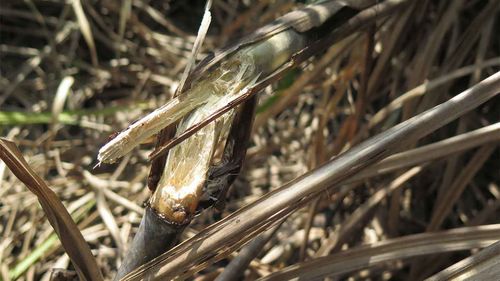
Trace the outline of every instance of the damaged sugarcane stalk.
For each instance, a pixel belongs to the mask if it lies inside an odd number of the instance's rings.
[[[130,251],[118,272],[117,279],[138,266],[150,260],[171,247],[185,226],[189,223],[200,204],[206,207],[218,201],[219,193],[224,193],[238,173],[243,160],[254,114],[255,99],[246,102],[237,114],[231,110],[215,121],[202,128],[192,136],[171,150],[167,157],[164,171],[146,208],[146,212]],[[261,74],[265,75],[287,61],[291,55],[302,48],[305,42],[297,32],[291,30],[279,34],[251,48],[242,50],[221,64],[220,68],[211,73],[208,78],[197,83],[186,93],[164,107],[172,106],[174,115],[181,111],[188,111],[182,107],[193,106],[179,101],[181,98],[200,105],[182,119],[177,129],[179,135],[188,128],[202,121],[215,110],[223,106],[249,85],[253,85]],[[227,139],[224,154],[219,163],[215,163],[213,157],[218,146]],[[122,156],[120,154],[100,154],[99,161],[108,162]],[[290,44],[279,44],[283,41],[294,42],[295,47],[291,48]],[[275,55],[273,59],[265,58],[270,53]],[[143,124],[141,120],[134,124]]]
[[[256,101],[256,97],[244,104],[236,113],[224,149],[223,156],[217,164],[210,167],[209,175],[203,189],[204,194],[200,198],[199,209],[201,210],[216,204],[220,204],[219,198],[225,195],[225,190],[234,180],[238,174],[246,152],[246,146],[249,139],[253,119],[252,117],[255,110]],[[147,206],[138,231],[135,237],[128,253],[118,271],[115,280],[119,279],[134,269],[164,252],[173,246],[188,223],[182,224],[175,224],[164,219],[151,207]]]
[[[211,206],[223,195],[238,173],[245,154],[255,108],[256,98],[245,97],[246,103],[234,110],[235,101],[241,100],[244,95],[248,95],[249,89],[261,88],[271,82],[266,77],[276,72],[295,55],[304,50],[310,44],[317,41],[323,33],[331,31],[335,24],[339,24],[356,14],[357,10],[350,8],[347,1],[327,1],[286,15],[235,44],[223,50],[201,63],[187,82],[187,90],[166,104],[133,124],[99,150],[98,161],[105,163],[112,163],[133,149],[137,145],[166,127],[179,122],[176,132],[177,138],[204,122],[192,135],[169,151],[163,171],[146,208],[146,212],[130,250],[117,274],[117,280],[138,266],[154,258],[174,245],[179,235],[199,209]],[[225,144],[223,155],[219,161],[215,157],[217,148]],[[213,121],[205,122],[209,118],[226,107],[225,111]],[[160,150],[151,154],[155,157],[167,150]],[[227,104],[233,104],[232,108],[227,108]],[[332,22],[334,13],[337,18]],[[310,57],[314,53],[309,53],[306,57]],[[352,1],[358,4],[363,1]],[[202,77],[195,80],[191,77]],[[258,83],[259,79],[266,81]]]
[[[171,150],[167,158],[164,172],[150,201],[151,208],[170,222],[178,224],[183,224],[190,220],[198,205],[210,166],[213,162],[213,156],[220,140],[224,140],[228,133],[234,113],[232,109],[215,121],[202,128],[192,136]],[[249,86],[253,85],[261,74],[267,74],[287,61],[290,55],[301,49],[305,42],[295,31],[289,31],[280,33],[261,43],[238,52],[211,73],[209,79],[198,82],[190,89],[200,96],[204,93],[209,93],[210,98],[182,120],[178,127],[178,134],[207,118],[213,111],[225,105],[235,96]],[[266,56],[270,53],[274,53],[274,59]],[[293,44],[281,44],[284,42],[293,42]],[[186,96],[193,95],[189,91]],[[251,118],[252,114],[246,118]]]

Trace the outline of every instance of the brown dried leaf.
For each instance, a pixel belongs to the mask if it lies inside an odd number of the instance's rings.
[[[426,281],[455,280],[493,280],[500,276],[500,240],[484,249],[478,253],[463,260],[449,267],[426,280]]]
[[[66,252],[70,258],[81,280],[101,280],[103,279],[100,271],[87,243],[68,212],[55,193],[51,190],[40,176],[36,174],[26,161],[17,146],[12,142],[6,139],[0,138],[0,157],[5,163],[16,177],[24,183],[30,191],[36,195],[50,223],[53,227],[59,238]]]
[[[439,232],[410,235],[362,246],[344,251],[337,254],[314,259],[306,262],[293,265],[264,277],[258,280],[289,280],[299,276],[305,280],[311,280],[326,276],[337,277],[352,271],[366,268],[386,262],[409,258],[417,256],[455,251],[487,246],[500,238],[500,224],[495,224],[476,227],[465,227]]]

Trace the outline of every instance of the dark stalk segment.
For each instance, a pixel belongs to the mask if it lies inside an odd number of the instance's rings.
[[[180,235],[184,230],[187,225],[175,225],[170,223],[156,214],[150,206],[147,206],[143,217],[140,224],[139,229],[126,256],[117,273],[114,280],[119,280],[133,270],[141,265],[150,261],[166,251],[176,244]]]

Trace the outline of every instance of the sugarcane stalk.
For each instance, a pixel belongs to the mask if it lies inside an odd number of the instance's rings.
[[[238,109],[234,117],[233,123],[229,132],[223,155],[219,163],[210,167],[208,178],[203,189],[205,195],[200,198],[200,204],[199,209],[205,209],[216,204],[220,205],[219,197],[223,196],[238,174],[246,153],[246,146],[249,139],[256,103],[256,97],[255,97]],[[126,256],[114,280],[118,280],[137,267],[149,261],[175,245],[187,224],[177,225],[166,220],[156,212],[149,205],[147,206],[138,231]]]
[[[196,210],[211,163],[213,155],[221,137],[227,134],[234,114],[232,109],[216,121],[207,125],[185,141],[172,149],[168,155],[163,175],[160,180],[157,188],[151,197],[150,204],[153,209],[167,220],[175,224],[182,224],[188,222]],[[236,53],[228,60],[222,63],[220,67],[210,75],[209,79],[201,81],[193,87],[194,94],[204,89],[207,98],[201,106],[182,119],[177,131],[179,135],[191,126],[205,119],[214,111],[222,107],[247,87],[254,84],[261,74],[265,75],[277,68],[288,60],[291,55],[304,47],[306,41],[304,36],[293,30],[288,30],[272,37],[254,46],[250,46]],[[189,92],[185,95],[194,95]]]
[[[166,250],[175,245],[178,240],[180,235],[186,226],[174,226],[170,224],[165,224],[162,218],[157,215],[150,207],[146,207],[145,212],[137,232],[127,254],[124,259],[115,276],[114,280],[119,280],[128,273],[143,264],[158,256]]]
[[[129,152],[142,141],[154,135],[164,128],[179,122],[176,132],[177,137],[242,96],[262,78],[276,71],[300,51],[317,38],[317,32],[304,32],[321,25],[344,6],[344,2],[328,1],[304,10],[292,12],[268,26],[261,29],[246,40],[223,50],[224,57],[217,53],[211,60],[203,62],[196,70],[204,69],[205,73],[195,72],[199,78],[189,80],[186,84],[186,91],[132,125],[99,150],[98,160],[104,163],[112,163]],[[120,278],[137,266],[150,260],[174,245],[179,235],[196,213],[201,203],[214,202],[203,198],[210,188],[209,179],[216,183],[215,191],[222,195],[235,178],[234,171],[239,172],[246,148],[231,141],[239,138],[248,140],[255,107],[255,98],[246,103],[238,114],[232,108],[213,121],[207,124],[183,142],[171,149],[166,159],[165,167],[146,209],[146,213],[131,247],[131,254],[127,255],[116,277]],[[225,154],[239,159],[235,161],[230,160],[217,166],[214,159],[215,150],[226,141]],[[242,123],[247,124],[238,132],[237,127]],[[251,121],[245,120],[241,112],[245,113]],[[234,176],[227,176],[231,171]],[[347,15],[352,16],[352,10]]]
[[[305,46],[306,36],[292,29],[288,29],[261,42],[244,48],[233,55],[218,68],[197,82],[185,93],[173,99],[163,106],[152,112],[130,126],[109,142],[99,150],[98,161],[105,163],[112,163],[131,151],[136,146],[169,125],[188,115],[190,120],[201,119],[205,116],[207,111],[212,112],[223,106],[243,92],[249,86],[256,81],[260,75],[265,75],[270,73],[288,60],[290,56]],[[195,109],[197,111],[188,114]]]
[[[167,157],[166,164],[156,189],[151,197],[140,227],[132,244],[130,252],[126,257],[115,278],[117,280],[138,266],[150,260],[170,248],[178,238],[178,236],[196,213],[200,202],[206,207],[207,203],[214,204],[218,201],[210,197],[204,199],[203,193],[209,190],[219,198],[235,179],[234,175],[238,173],[246,149],[245,140],[248,140],[255,107],[255,100],[250,107],[244,107],[235,124],[232,124],[235,116],[234,110],[229,111],[216,121],[207,125],[185,141],[172,149]],[[234,98],[248,86],[253,85],[260,75],[265,75],[287,61],[291,55],[303,47],[306,42],[303,36],[292,29],[274,36],[263,42],[239,51],[206,78],[193,85],[189,91],[164,107],[174,108],[174,115],[178,113],[185,100],[202,104],[182,119],[177,130],[177,135],[196,123],[200,122],[215,110],[225,105],[229,100]],[[229,130],[245,122],[249,124],[240,130],[235,130],[235,136],[228,139],[226,146],[227,154],[240,154],[239,157],[225,157],[223,165],[213,166],[213,155],[217,147],[231,134]],[[110,154],[104,153],[106,158],[100,158],[105,161],[117,159],[129,148],[125,149],[112,149]],[[147,124],[151,120],[162,119],[155,116],[146,116],[144,123],[140,120],[136,124]],[[147,130],[139,139],[148,137],[152,130]],[[172,118],[166,118],[161,126],[167,126]],[[133,124],[131,131],[142,126]]]

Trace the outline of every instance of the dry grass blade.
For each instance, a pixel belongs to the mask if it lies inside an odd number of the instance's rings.
[[[14,174],[36,195],[48,219],[58,236],[64,248],[73,262],[79,276],[83,280],[102,280],[102,276],[88,245],[66,209],[57,196],[35,172],[30,167],[15,144],[5,139],[0,139],[0,157]]]
[[[198,32],[196,39],[193,45],[192,51],[184,71],[182,75],[180,80],[179,85],[176,91],[179,93],[183,92],[185,83],[190,73],[192,68],[195,64],[195,60],[199,52],[207,33],[211,20],[211,16],[210,9],[212,4],[212,0],[208,0],[206,4],[204,13]]]
[[[269,280],[289,280],[296,277],[300,277],[309,280],[326,276],[337,277],[352,271],[366,268],[386,262],[391,261],[424,255],[457,251],[487,246],[499,239],[500,239],[500,224],[475,227],[469,227],[459,228],[441,232],[420,234],[405,236],[398,238],[386,240],[372,245],[365,245],[358,248],[347,250],[337,254],[315,259],[304,263],[291,266],[260,279],[260,281]]]
[[[90,52],[91,60],[93,65],[96,66],[98,65],[98,60],[96,48],[91,28],[84,11],[80,0],[71,0],[72,6],[76,16],[80,29],[89,48]]]
[[[386,156],[396,149],[413,142],[453,120],[497,95],[500,84],[500,72],[498,72],[451,99],[396,126],[366,141],[315,170],[264,196],[257,201],[243,208],[208,228],[199,234],[134,272],[124,278],[126,280],[136,280],[142,278],[173,278],[178,275],[185,276],[206,266],[209,261],[213,261],[222,257],[242,243],[268,227],[282,217],[308,202],[316,196],[328,186],[336,184],[362,169]],[[190,267],[191,271],[185,272]]]
[[[438,54],[439,48],[438,48],[441,44],[447,31],[455,20],[465,0],[454,0],[451,4],[446,7],[446,9],[439,22],[435,27],[432,34],[430,36],[425,47],[418,55],[419,56],[416,62],[414,73],[410,82],[410,86],[414,87],[421,83],[424,78],[427,77],[433,62]]]
[[[280,227],[281,223],[269,229],[265,232],[258,236],[244,247],[241,250],[235,258],[227,265],[222,273],[218,275],[215,281],[227,281],[236,280],[240,278],[252,260],[260,253],[262,249]]]
[[[437,230],[451,210],[451,209],[471,180],[474,176],[484,164],[486,160],[490,157],[497,145],[495,144],[489,144],[478,149],[478,150],[471,159],[447,190],[445,190],[442,199],[437,204],[430,222],[427,228],[430,231]]]
[[[426,281],[437,281],[452,280],[456,281],[463,280],[474,280],[481,281],[494,280],[500,276],[500,241],[499,241],[487,247],[478,253],[463,260],[434,275],[434,276],[427,278]]]
[[[118,34],[121,40],[123,40],[125,32],[127,22],[130,16],[132,4],[132,0],[125,0],[121,7],[120,12],[119,25],[118,30]]]
[[[476,130],[459,135],[434,143],[392,155],[386,158],[372,166],[365,169],[345,182],[348,183],[355,182],[375,176],[390,172],[398,169],[434,160],[485,144],[490,143],[494,143],[500,141],[500,122]]]
[[[119,250],[120,257],[124,255],[125,245],[120,235],[118,225],[110,209],[105,197],[105,192],[108,187],[100,181],[95,178],[92,174],[87,171],[83,171],[83,175],[84,177],[94,189],[98,211],[104,223],[108,229],[116,244]]]
[[[368,126],[370,129],[376,125],[386,118],[391,112],[401,107],[402,105],[410,100],[417,98],[444,84],[448,83],[452,80],[469,74],[480,69],[485,67],[492,66],[500,64],[500,58],[494,58],[476,65],[473,65],[461,68],[435,79],[426,82],[418,86],[403,94],[394,100],[382,109],[377,112],[370,120]]]
[[[52,113],[50,133],[52,138],[55,135],[58,129],[57,127],[60,113],[61,113],[64,107],[65,102],[67,99],[71,91],[71,87],[74,82],[74,78],[70,76],[66,76],[61,82],[57,90],[52,106]]]
[[[5,101],[16,89],[21,82],[25,80],[27,76],[43,62],[51,53],[55,51],[50,44],[47,45],[35,56],[26,61],[20,68],[19,70],[16,70],[12,80],[2,91],[2,95],[0,97],[0,105],[2,105]],[[66,40],[75,28],[75,22],[67,22],[60,30],[55,36],[54,41],[55,44],[59,44]]]
[[[413,177],[417,175],[422,171],[422,167],[415,167],[399,176],[385,187],[386,186],[380,188],[362,205],[353,212],[346,221],[342,223],[339,229],[334,233],[322,244],[321,248],[317,251],[316,256],[325,256],[333,250],[338,250],[345,241],[347,237],[353,233],[353,231],[360,228],[359,222],[364,220],[381,201],[395,190],[399,188]]]

